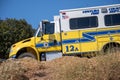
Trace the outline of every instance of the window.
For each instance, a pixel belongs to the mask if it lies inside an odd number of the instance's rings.
[[[105,15],[105,25],[108,26],[120,25],[120,14],[113,14],[109,15]]]
[[[97,16],[94,16],[90,17],[76,18],[70,19],[70,29],[77,29],[90,28],[97,27],[98,25],[98,20]]]
[[[53,34],[54,32],[54,23],[46,23],[45,26],[45,34]]]

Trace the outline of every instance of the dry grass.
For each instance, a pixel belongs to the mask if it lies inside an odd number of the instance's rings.
[[[120,53],[117,53],[113,54],[101,55],[93,58],[87,59],[89,58],[70,57],[71,56],[65,57],[63,57],[55,60],[44,62],[40,62],[30,58],[28,58],[17,60],[8,60],[2,63],[1,62],[0,69],[0,80],[120,80]]]
[[[25,58],[23,59],[18,59],[20,60],[14,59],[9,59],[5,61],[2,63],[1,62],[0,69],[0,80],[29,80],[34,73],[37,73],[37,70],[44,70],[45,66],[44,68],[44,64],[42,64],[35,60],[30,58]]]
[[[70,57],[65,57],[58,59],[57,59],[53,61],[47,62],[46,65],[48,65],[50,69],[54,70],[52,74],[51,72],[52,78],[48,78],[51,80],[120,80],[120,54],[118,53],[114,54],[103,55],[105,56],[101,55],[94,58],[89,59],[87,58]]]
[[[57,63],[57,65],[59,65],[60,66],[55,69],[57,69],[56,72],[58,72],[54,75],[55,77],[54,76],[54,80],[120,80],[120,54],[111,54],[103,56],[98,56],[94,58],[89,59],[87,58],[83,58],[71,57],[67,57],[61,58],[63,59],[57,62],[65,62],[64,65],[60,65],[60,63]],[[54,67],[56,64],[56,63],[53,64],[55,64]],[[55,76],[56,74],[58,75],[56,76]]]

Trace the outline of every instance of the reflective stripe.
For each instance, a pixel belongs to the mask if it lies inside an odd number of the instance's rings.
[[[77,43],[88,42],[95,42],[96,40],[95,41],[95,36],[104,35],[115,34],[120,33],[120,30],[110,30],[106,31],[102,31],[90,32],[83,33],[82,37],[83,35],[83,38],[70,39],[66,40],[62,40],[62,44],[67,44],[76,43],[77,40]],[[60,46],[61,44],[61,42],[57,42],[57,44],[56,44],[53,42],[49,42],[48,45],[51,46]],[[36,47],[44,47],[44,44],[42,43],[38,43],[40,44],[36,44]]]

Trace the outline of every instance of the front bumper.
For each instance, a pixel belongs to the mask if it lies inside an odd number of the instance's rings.
[[[10,56],[8,57],[10,58],[16,58],[16,55],[12,55]]]

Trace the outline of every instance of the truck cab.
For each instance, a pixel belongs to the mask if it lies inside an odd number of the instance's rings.
[[[49,60],[53,59],[57,57],[61,57],[62,55],[61,50],[60,35],[59,19],[59,16],[55,16],[54,19],[54,21],[50,21],[46,20],[41,21],[39,26],[34,36],[34,37],[27,39],[24,40],[12,45],[11,48],[9,56],[11,58],[17,58],[30,57],[40,60]]]

